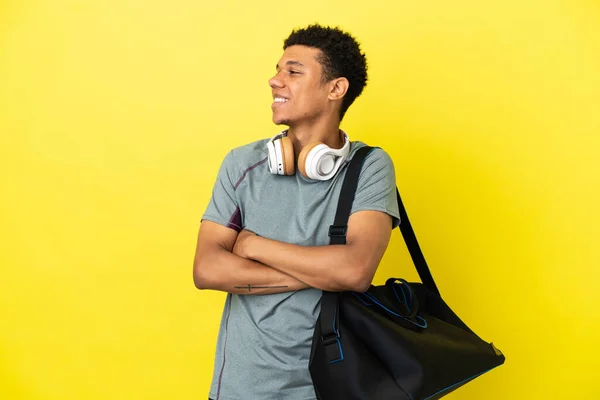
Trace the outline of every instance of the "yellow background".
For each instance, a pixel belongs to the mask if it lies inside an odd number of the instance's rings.
[[[398,184],[428,262],[447,302],[483,339],[494,342],[507,356],[506,364],[449,395],[448,399],[599,399],[600,261],[600,161],[600,5],[596,0],[414,1],[217,1],[69,0],[7,0],[0,2],[0,229],[0,399],[206,399],[212,371],[214,347],[225,294],[194,289],[191,272],[197,230],[222,158],[233,147],[273,135],[281,128],[271,123],[269,78],[282,51],[282,42],[292,28],[315,22],[340,26],[357,36],[368,56],[370,80],[364,93],[351,108],[342,125],[352,139],[383,146],[395,161]],[[379,284],[390,275],[417,279],[397,229],[375,280]]]

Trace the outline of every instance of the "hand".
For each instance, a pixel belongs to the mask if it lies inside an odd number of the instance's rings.
[[[237,255],[241,257],[251,259],[250,255],[251,243],[253,239],[258,236],[254,233],[243,228],[238,234],[236,241],[233,248],[232,253]]]

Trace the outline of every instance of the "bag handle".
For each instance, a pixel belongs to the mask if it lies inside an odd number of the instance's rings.
[[[364,146],[356,151],[349,163],[339,196],[337,209],[333,225],[329,227],[330,245],[346,244],[347,225],[358,185],[358,181],[365,158],[374,148],[369,146]],[[344,357],[339,349],[339,292],[333,292],[323,291],[322,297],[320,322],[321,326],[321,338],[326,345],[328,357],[333,362],[338,361]],[[399,228],[422,283],[430,290],[439,295],[440,294],[418,242],[400,195],[398,188],[396,187],[397,200],[400,218]]]

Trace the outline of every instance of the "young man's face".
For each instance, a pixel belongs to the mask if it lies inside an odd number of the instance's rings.
[[[305,46],[296,45],[287,47],[277,65],[277,74],[269,80],[274,100],[272,104],[273,120],[274,124],[284,124],[292,127],[301,123],[318,119],[327,110],[329,85],[322,83],[322,67],[316,58],[321,54],[320,50]]]

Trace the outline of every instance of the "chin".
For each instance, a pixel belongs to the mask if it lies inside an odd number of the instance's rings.
[[[289,126],[289,122],[290,122],[288,119],[279,117],[273,116],[273,122],[277,125],[285,125]]]

